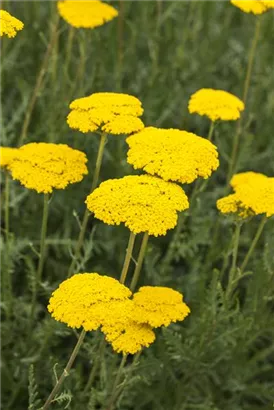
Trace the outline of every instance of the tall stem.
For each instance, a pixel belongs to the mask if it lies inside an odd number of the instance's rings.
[[[130,232],[130,235],[126,252],[124,263],[121,274],[120,279],[120,283],[124,284],[125,282],[128,271],[129,265],[131,260],[132,254],[133,249],[136,236],[133,232]]]
[[[61,376],[55,385],[47,400],[42,408],[42,410],[44,410],[48,409],[51,403],[55,396],[59,391],[65,379],[69,374],[71,368],[78,353],[83,341],[86,334],[86,331],[83,329],[76,344],[67,364]]]
[[[100,363],[102,360],[104,355],[104,351],[106,344],[104,337],[103,336],[100,342],[98,350],[96,354],[95,360],[93,364],[91,372],[87,383],[84,389],[83,394],[85,394],[90,390],[96,376],[97,371]]]
[[[47,230],[48,213],[49,203],[49,194],[44,194],[44,202],[43,211],[42,224],[40,242],[40,254],[37,272],[37,281],[40,282],[41,280],[44,263],[45,257],[46,246],[45,246]]]
[[[246,106],[247,99],[250,83],[253,66],[255,55],[260,33],[261,18],[257,17],[254,34],[251,44],[249,54],[246,75],[244,83],[243,93],[242,100]],[[243,116],[242,115],[238,121],[236,130],[234,136],[233,141],[231,158],[230,159],[227,182],[228,184],[235,170],[236,161],[238,152],[240,134],[241,132],[241,125]]]
[[[9,182],[10,180],[8,172],[6,170],[5,175],[5,224],[6,242],[8,246],[9,240],[9,232],[10,230],[9,225],[10,227],[9,220],[9,192],[10,194],[9,186],[10,186]]]
[[[47,47],[41,67],[36,79],[36,83],[30,100],[27,109],[20,136],[18,143],[18,146],[22,145],[26,137],[32,113],[38,96],[42,86],[44,77],[47,70],[51,54],[53,47],[58,37],[59,14],[57,16],[56,21],[54,24],[51,34],[50,40]]]
[[[75,253],[69,268],[67,277],[70,277],[72,273],[79,258],[81,249],[83,245],[84,239],[85,234],[89,217],[89,210],[86,208],[84,216],[75,249]],[[92,182],[91,193],[95,189],[98,183],[101,168],[103,156],[104,149],[107,139],[107,133],[101,133],[100,143],[97,156],[95,169]]]
[[[127,355],[123,355],[116,377],[114,383],[111,395],[108,406],[107,406],[106,410],[112,410],[115,402],[116,396],[117,388],[121,379],[123,369],[125,365],[127,357]]]
[[[266,214],[261,221],[261,223],[260,223],[254,238],[248,251],[240,267],[240,270],[243,272],[253,252],[262,233],[267,219]]]
[[[134,291],[138,281],[144,258],[146,250],[147,244],[149,237],[149,236],[148,232],[145,232],[143,238],[137,261],[132,280],[130,286],[130,288],[132,292]]]
[[[232,264],[229,273],[228,283],[226,291],[226,299],[229,300],[229,298],[233,290],[233,284],[235,279],[237,267],[236,265],[237,263],[238,250],[239,246],[240,233],[242,224],[237,222],[234,236],[232,256]]]
[[[214,120],[213,122],[212,120],[211,122],[208,135],[207,139],[210,141],[212,140],[214,130],[215,124]]]

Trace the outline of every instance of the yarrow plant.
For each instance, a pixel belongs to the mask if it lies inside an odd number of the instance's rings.
[[[192,133],[175,129],[163,129],[151,127],[147,127],[141,131],[127,138],[126,142],[128,143],[129,147],[127,158],[128,163],[132,164],[135,169],[142,169],[152,175],[158,175],[166,181],[172,181],[190,184],[199,177],[207,179],[218,168],[219,164],[217,148],[211,142]]]
[[[118,15],[118,11],[110,5],[100,1],[94,0],[90,1],[66,0],[56,2],[59,13],[64,20],[73,27],[78,28],[92,29],[102,25],[109,21],[110,21]]]
[[[231,0],[231,3],[235,6],[242,10],[243,12],[248,13],[252,13],[255,15],[259,15],[264,13],[269,10],[274,8],[274,4],[273,0],[263,1],[265,0]]]
[[[18,31],[21,31],[24,27],[24,26],[23,22],[16,18],[6,11],[4,10],[0,10],[0,36],[6,36],[10,38],[12,38],[16,36]]]

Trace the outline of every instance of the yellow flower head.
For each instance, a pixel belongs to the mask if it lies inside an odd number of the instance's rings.
[[[135,169],[142,169],[150,174],[159,176],[165,180],[177,181],[183,183],[190,183],[199,177],[208,178],[219,165],[218,155],[216,146],[209,141],[194,134],[188,132],[175,129],[160,129],[152,127],[147,127],[138,133],[128,137],[126,141],[129,146],[127,161],[133,165]]]
[[[4,147],[0,147],[0,167],[3,168],[7,168],[11,163],[19,154],[20,150],[16,148]]]
[[[95,217],[110,225],[118,225],[123,222],[133,233],[147,232],[151,235],[157,236],[166,234],[167,230],[175,227],[177,222],[177,211],[181,211],[189,208],[189,203],[186,195],[181,187],[173,183],[164,181],[156,177],[145,175],[139,176],[127,176],[120,179],[112,179],[104,182],[87,197],[86,202],[88,209],[95,214]]]
[[[101,326],[104,320],[109,319],[111,312],[115,312],[119,311],[121,315],[124,309],[130,301],[128,299],[131,294],[130,290],[115,279],[107,276],[102,276],[96,273],[84,273],[80,274],[76,274],[59,285],[58,289],[54,291],[48,305],[48,310],[55,320],[65,323],[69,326],[75,328],[83,327],[86,331],[95,330]]]
[[[12,38],[16,36],[17,32],[23,29],[24,25],[20,20],[12,16],[11,14],[4,10],[0,10],[0,35],[1,37],[5,35],[7,35],[7,37]]]
[[[202,116],[206,116],[213,121],[220,120],[236,120],[240,117],[240,113],[244,110],[244,103],[237,97],[227,92],[222,90],[208,89],[200,89],[192,95],[189,101],[188,108],[190,113],[196,113]]]
[[[243,218],[252,215],[266,214],[267,217],[274,215],[274,178],[270,178],[260,173],[247,172],[234,175],[231,181],[231,185],[235,191],[235,193],[226,197],[222,198],[217,201],[217,208],[223,213],[236,213]]]
[[[272,8],[274,8],[274,4],[273,0],[268,1],[260,0],[231,0],[231,3],[235,6],[242,10],[243,12],[248,13],[252,13],[256,15],[262,14],[263,13]]]
[[[87,28],[91,29],[100,26],[116,17],[118,14],[117,10],[108,4],[98,1],[94,0],[90,1],[68,0],[58,1],[57,5],[59,13],[66,22],[74,27],[79,28]]]
[[[13,179],[19,180],[26,188],[33,189],[40,193],[51,193],[53,189],[64,189],[69,184],[78,182],[82,180],[84,175],[88,173],[86,165],[87,160],[86,155],[82,152],[71,148],[64,144],[40,143],[29,143],[18,149],[19,155],[10,163],[8,167],[11,172]]]
[[[183,301],[183,295],[173,289],[166,287],[157,287],[145,286],[140,288],[138,292],[134,294],[133,303],[134,301],[134,309],[132,318],[139,323],[146,323],[153,327],[168,326],[171,322],[182,321],[190,313],[190,309]]]
[[[70,128],[79,130],[84,133],[96,131],[96,130],[100,129],[105,132],[117,135],[122,134],[130,134],[138,131],[144,128],[144,124],[138,117],[142,115],[143,111],[141,102],[135,97],[130,95],[118,93],[95,93],[87,97],[74,100],[70,105],[71,112],[69,114],[67,118],[67,122]]]

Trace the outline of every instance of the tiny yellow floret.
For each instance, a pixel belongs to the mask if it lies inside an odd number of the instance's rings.
[[[206,88],[199,90],[192,95],[189,101],[188,107],[189,113],[196,113],[202,116],[207,116],[210,120],[214,121],[221,120],[227,121],[228,120],[236,120],[240,118],[241,113],[244,109],[244,104],[239,98],[228,92],[222,90],[218,90]]]
[[[191,183],[199,177],[206,179],[218,168],[219,164],[217,147],[207,140],[192,133],[175,129],[163,129],[152,127],[146,127],[141,131],[127,138],[126,141],[129,146],[127,157],[127,161],[134,166],[135,169],[142,169],[152,175],[158,175],[166,181],[176,181],[182,183]]]
[[[0,147],[0,167],[3,168],[7,168],[11,163],[19,154],[19,149],[15,148],[5,147]]]
[[[188,198],[183,190],[179,185],[148,175],[143,175],[139,176],[127,176],[120,179],[111,179],[104,182],[87,197],[86,202],[88,209],[95,214],[95,217],[110,225],[118,225],[123,222],[133,233],[147,232],[151,235],[157,236],[166,234],[167,230],[174,228],[177,223],[177,211],[183,211],[189,207]]]
[[[22,30],[24,26],[23,22],[22,22],[18,19],[12,16],[11,14],[4,10],[0,10],[0,35],[1,37],[5,35],[10,38],[12,38],[16,36],[18,31]]]
[[[84,133],[91,132],[98,130],[115,135],[124,134],[130,134],[134,132],[137,132],[144,128],[144,124],[139,117],[143,114],[143,110],[141,102],[135,97],[127,94],[107,92],[105,93],[95,93],[87,97],[80,98],[73,101],[70,105],[71,112],[69,114],[67,118],[67,122],[70,128],[79,130]]]
[[[58,1],[57,6],[60,15],[67,23],[76,28],[81,28],[92,29],[96,27],[101,26],[107,22],[110,21],[118,15],[118,11],[110,5],[96,0],[83,1],[77,0],[76,1],[70,0],[65,0],[61,1]]]
[[[10,171],[13,179],[18,180],[27,188],[36,190],[39,193],[50,193],[55,189],[64,189],[69,184],[80,182],[88,172],[86,167],[87,159],[85,153],[71,148],[65,144],[39,143],[30,143],[18,148],[19,155],[9,164],[8,168]]]
[[[248,13],[252,13],[255,15],[259,15],[267,11],[272,8],[274,8],[273,0],[272,1],[256,0],[231,0],[231,3],[235,6],[242,10],[243,12]]]
[[[140,288],[138,292],[134,294],[133,301],[134,305],[134,309],[132,318],[139,323],[146,323],[155,328],[162,326],[168,326],[171,322],[183,321],[190,312],[189,308],[183,301],[183,295],[180,293],[168,287],[149,286],[145,286]]]

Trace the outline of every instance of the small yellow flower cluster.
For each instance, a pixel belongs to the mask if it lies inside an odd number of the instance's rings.
[[[182,183],[191,183],[199,177],[207,179],[219,165],[217,148],[211,142],[192,133],[175,129],[160,129],[152,127],[145,127],[142,131],[127,138],[126,142],[129,146],[127,161],[134,166],[135,169],[143,169],[148,173],[152,175],[158,175],[166,181],[170,180]]]
[[[4,147],[0,147],[0,167],[3,168],[7,168],[11,163],[19,154],[20,151],[16,148]]]
[[[232,178],[230,183],[236,193],[220,199],[217,202],[217,208],[223,213],[235,213],[244,218],[253,215],[266,214],[267,217],[274,215],[274,177],[271,178],[259,173],[249,172],[237,174]]]
[[[267,11],[272,8],[274,8],[274,1],[272,0],[266,0],[268,1],[260,0],[231,0],[231,3],[235,6],[241,9],[243,12],[248,13],[252,13],[256,15],[259,15]]]
[[[40,143],[30,143],[18,148],[19,155],[15,157],[8,167],[11,172],[13,179],[19,180],[26,188],[33,189],[40,193],[51,193],[53,189],[64,189],[69,184],[78,182],[82,180],[84,175],[88,173],[86,165],[87,160],[86,155],[82,152],[71,148],[64,144]]]
[[[12,38],[16,36],[17,32],[23,29],[24,25],[20,20],[12,16],[11,14],[4,10],[0,10],[0,35],[1,37],[5,35],[7,35],[7,37]]]
[[[123,134],[130,134],[138,131],[144,128],[144,124],[138,117],[142,115],[143,109],[140,101],[135,97],[127,94],[106,92],[107,93],[95,93],[87,97],[74,100],[70,105],[71,112],[69,114],[67,118],[68,125],[73,129],[77,129],[84,133],[96,131],[101,128],[102,131],[116,135]]]
[[[57,5],[59,13],[66,22],[74,27],[79,28],[89,28],[91,29],[100,26],[116,17],[118,13],[116,9],[108,4],[98,1],[94,0],[90,1],[82,1],[65,0],[63,1],[58,1]]]
[[[87,331],[95,330],[101,327],[107,341],[111,343],[114,350],[120,352],[134,354],[155,341],[155,336],[152,327],[168,326],[171,322],[182,321],[191,311],[183,301],[183,297],[180,293],[168,288],[156,287],[143,287],[130,299],[132,292],[116,280],[107,276],[101,276],[96,273],[77,274],[61,283],[58,289],[54,291],[48,305],[48,310],[54,319],[62,322],[73,328],[78,328],[82,327]]]
[[[190,113],[196,113],[202,116],[206,116],[213,121],[220,120],[235,120],[239,119],[241,111],[245,110],[244,109],[244,103],[237,97],[225,91],[206,88],[199,90],[192,95],[189,101],[188,109]]]
[[[87,197],[86,202],[88,209],[95,214],[95,217],[110,225],[118,225],[123,222],[133,233],[147,232],[151,235],[157,236],[166,234],[167,230],[174,228],[177,222],[177,211],[181,211],[187,209],[189,205],[186,194],[180,186],[149,175],[143,175],[139,176],[127,176],[120,179],[111,179],[104,182]]]

